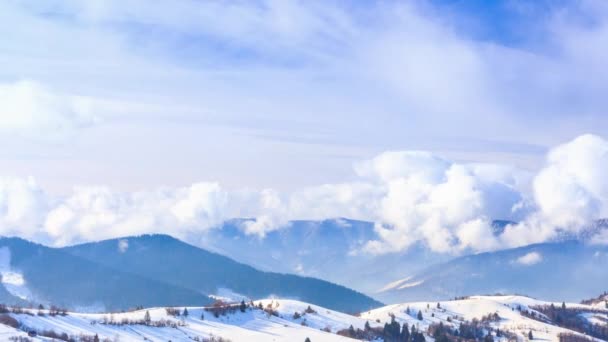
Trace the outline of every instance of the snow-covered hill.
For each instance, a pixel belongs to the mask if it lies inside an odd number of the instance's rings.
[[[313,341],[346,341],[351,339],[336,333],[347,331],[352,326],[353,330],[364,329],[377,333],[377,340],[382,340],[382,327],[393,321],[401,325],[405,323],[426,335],[427,340],[434,340],[428,333],[440,323],[456,330],[476,321],[484,336],[491,335],[494,340],[506,341],[510,340],[527,341],[532,334],[534,340],[557,341],[559,333],[570,333],[583,338],[581,333],[561,327],[548,316],[542,313],[542,308],[552,308],[557,312],[572,312],[585,324],[605,327],[608,323],[608,310],[593,305],[552,303],[521,296],[475,296],[466,299],[438,302],[419,302],[391,305],[353,316],[295,300],[271,299],[256,301],[242,310],[239,306],[207,308],[189,306],[187,316],[183,316],[183,308],[179,308],[180,315],[176,316],[164,308],[152,308],[123,313],[99,314],[69,312],[64,316],[60,315],[50,316],[48,310],[25,309],[25,313],[0,314],[0,320],[5,323],[14,317],[13,328],[0,324],[0,338],[7,341],[12,336],[27,336],[27,332],[38,331],[37,337],[28,337],[34,341],[50,340],[39,334],[53,332],[59,335],[74,336],[76,341],[98,336],[100,340],[123,341],[184,341],[188,340],[209,341],[213,338],[234,341],[305,341],[306,337]]]

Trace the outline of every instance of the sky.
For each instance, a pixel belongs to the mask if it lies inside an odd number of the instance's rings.
[[[501,248],[554,237],[560,230],[577,231],[590,220],[604,215],[608,191],[600,179],[606,142],[602,135],[608,128],[608,65],[608,4],[600,0],[544,1],[481,1],[445,0],[423,1],[219,1],[68,0],[30,1],[11,0],[0,2],[0,143],[0,232],[60,244],[115,236],[120,233],[167,232],[179,235],[211,229],[230,217],[255,217],[259,220],[242,229],[257,235],[282,227],[290,219],[349,217],[377,222],[378,241],[370,241],[368,251],[378,253],[402,250],[418,240],[425,240],[434,250],[452,252]],[[495,217],[522,222],[501,242],[488,234],[488,221]],[[559,181],[563,192],[549,194]]]

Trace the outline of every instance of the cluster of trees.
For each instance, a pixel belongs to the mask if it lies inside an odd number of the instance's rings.
[[[206,307],[205,311],[212,313],[215,318],[229,314],[232,314],[238,311],[244,312],[251,307],[255,307],[254,302],[246,303],[243,299],[240,304],[232,304],[226,303],[220,300],[216,300],[211,307]],[[259,308],[264,310],[260,301]],[[204,316],[201,316],[201,319],[204,319]]]
[[[425,342],[425,338],[422,332],[417,330],[416,326],[412,325],[410,329],[407,323],[404,323],[402,327],[394,318],[394,316],[391,316],[391,323],[385,323],[382,333],[385,341],[388,342]]]
[[[558,334],[559,342],[594,342],[594,340],[581,335],[576,334],[572,333],[562,333]]]
[[[590,305],[602,302],[602,300],[605,304],[606,308],[608,308],[608,292],[606,291],[601,294],[598,297],[581,301],[581,304]]]
[[[315,314],[317,313],[310,305],[300,314],[299,312],[295,311],[292,317],[295,321],[296,320],[301,318],[307,314]]]
[[[189,316],[189,312],[187,308],[184,308],[183,311],[177,308],[170,307],[166,307],[165,310],[167,314],[168,315],[174,317],[178,317],[182,316],[186,318]]]
[[[55,340],[70,342],[110,342],[111,340],[107,338],[102,339],[101,340],[97,334],[93,335],[87,335],[83,334],[77,335],[68,335],[66,332],[60,333],[53,330],[29,330],[28,334],[31,336],[39,336],[46,337],[50,339]],[[14,339],[14,341],[21,341],[23,342],[32,340],[28,338],[23,338],[21,339]]]
[[[601,310],[594,310],[575,308],[567,308],[564,302],[559,308],[552,304],[548,306],[537,306],[532,308],[545,316],[558,326],[586,334],[604,340],[608,340],[608,326],[600,324],[591,324],[580,315],[583,313],[606,313]],[[534,314],[534,311],[530,312],[526,310],[521,312],[522,315],[542,321],[544,319],[538,315]]]
[[[186,326],[186,323],[183,321],[178,321],[162,319],[155,321],[152,320],[149,311],[146,311],[144,315],[143,319],[135,319],[123,318],[119,320],[115,320],[112,314],[109,318],[105,316],[99,321],[92,321],[91,324],[99,323],[105,325],[121,326],[130,325],[143,325],[153,327],[167,327],[176,328],[182,326]]]
[[[402,325],[396,321],[394,315],[391,315],[391,323],[385,323],[384,328],[372,328],[367,321],[363,329],[355,329],[352,325],[347,329],[338,331],[337,334],[343,336],[361,340],[374,340],[381,339],[386,342],[425,342],[425,338],[422,332],[417,330],[416,326],[412,325],[411,329],[406,322]]]
[[[347,337],[359,340],[375,340],[379,339],[382,335],[381,329],[377,328],[371,328],[367,322],[363,330],[359,328],[355,329],[352,325],[347,329],[340,330],[336,332],[336,334]]]
[[[19,314],[23,314],[34,315],[32,311],[34,307],[25,308],[19,305],[15,305],[10,307],[4,304],[0,304],[0,314],[10,313]],[[68,314],[68,309],[64,308],[53,305],[49,306],[48,315],[54,316],[58,315],[65,316]],[[45,310],[44,306],[41,303],[38,307],[38,316],[44,316],[45,314],[44,310]]]
[[[433,336],[436,342],[460,341],[465,340],[474,341],[493,342],[495,337],[504,337],[509,340],[517,340],[516,336],[512,333],[492,328],[488,323],[501,319],[497,315],[491,314],[483,317],[482,320],[474,319],[469,322],[461,322],[457,329],[449,325],[444,325],[443,322],[431,324],[427,330],[428,335]]]

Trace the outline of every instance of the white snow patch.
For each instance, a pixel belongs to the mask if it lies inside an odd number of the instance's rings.
[[[3,246],[0,250],[0,271],[1,283],[10,294],[17,297],[25,300],[29,300],[33,299],[32,292],[28,289],[26,281],[22,274],[15,270],[11,269],[10,262],[11,254],[9,248]]]
[[[215,294],[210,295],[208,296],[216,300],[220,300],[228,303],[239,302],[243,300],[247,302],[251,300],[250,298],[244,295],[235,292],[230,289],[226,288],[219,288],[216,292]]]
[[[424,283],[424,280],[419,280],[421,281],[409,282],[411,283],[406,283],[398,287],[398,289],[402,289],[409,288],[413,287],[418,286]]]
[[[408,277],[394,281],[388,284],[378,291],[379,293],[395,289],[399,287],[402,284],[413,278],[410,276]]]
[[[418,286],[424,283],[424,280],[410,281],[412,278],[411,276],[390,283],[378,291],[378,293],[384,292],[392,290],[398,290]]]
[[[118,241],[118,249],[120,253],[122,253],[126,252],[129,246],[128,240],[126,239],[122,239]]]

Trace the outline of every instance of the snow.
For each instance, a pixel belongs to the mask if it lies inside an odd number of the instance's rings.
[[[279,316],[274,316],[258,309],[248,309],[244,312],[238,311],[217,318],[201,307],[188,307],[189,314],[187,318],[169,316],[164,308],[153,308],[123,313],[81,313],[71,312],[66,316],[37,315],[37,310],[30,310],[31,314],[10,314],[20,322],[25,329],[50,330],[71,335],[98,335],[102,338],[118,339],[122,341],[140,341],[146,339],[150,341],[177,341],[214,336],[236,341],[304,341],[307,336],[313,341],[344,341],[353,340],[334,334],[340,330],[351,327],[363,329],[367,321],[372,327],[381,327],[394,316],[398,322],[416,326],[424,332],[430,324],[441,322],[454,325],[490,314],[498,313],[500,320],[489,323],[494,327],[517,334],[525,342],[528,331],[532,330],[536,339],[556,341],[559,333],[572,331],[522,316],[517,308],[528,310],[537,305],[550,305],[551,303],[521,296],[475,296],[466,299],[438,302],[417,302],[390,305],[363,313],[358,317],[338,312],[296,300],[280,299],[268,299],[253,301],[256,306],[261,303],[264,308],[272,308]],[[167,320],[180,325],[176,327],[156,327],[141,325],[102,325],[103,320],[143,320],[147,310],[152,321]],[[591,323],[607,324],[608,310],[600,313],[596,307],[566,302],[567,307],[576,307],[590,311],[580,314]],[[10,336],[24,336],[24,332],[0,324],[0,340],[6,340]],[[416,319],[418,311],[422,312],[423,320]],[[410,314],[405,313],[409,306]],[[562,303],[553,303],[556,307]],[[313,312],[306,312],[309,307]]]
[[[0,269],[1,283],[9,293],[17,297],[25,300],[29,300],[33,299],[32,293],[28,288],[25,279],[21,273],[16,270],[12,269],[10,265],[11,255],[10,249],[6,247],[2,247],[0,250]]]
[[[214,299],[216,300],[220,300],[226,302],[240,302],[241,300],[248,301],[250,300],[250,298],[244,295],[235,292],[230,289],[226,288],[218,288],[215,294],[209,295],[209,297]]]
[[[393,290],[402,290],[408,288],[415,287],[423,284],[425,280],[418,280],[412,281],[411,282],[412,278],[411,276],[406,278],[395,281],[388,284],[378,291],[378,293],[387,292]]]
[[[521,296],[473,296],[463,300],[443,301],[439,302],[441,308],[437,308],[437,302],[419,302],[391,305],[363,313],[362,318],[373,320],[378,320],[383,324],[390,321],[393,314],[398,322],[416,326],[420,329],[426,330],[430,324],[442,322],[444,324],[457,326],[463,320],[469,321],[475,318],[479,319],[485,315],[497,313],[501,321],[491,323],[492,327],[505,331],[515,332],[523,338],[531,329],[536,339],[558,341],[558,334],[564,332],[572,332],[572,331],[522,316],[516,308],[520,307],[524,310],[529,310],[530,307],[541,305],[550,305],[551,303]],[[597,308],[575,303],[565,303],[570,308],[574,307],[591,310]],[[422,312],[423,320],[418,320],[416,316],[418,311]],[[552,303],[560,307],[562,303]],[[405,313],[409,306],[410,314]],[[448,316],[453,321],[448,323]]]
[[[97,334],[102,338],[114,339],[118,337],[120,341],[140,341],[144,339],[151,341],[176,341],[215,336],[235,341],[303,341],[308,337],[313,341],[345,341],[352,340],[335,334],[337,330],[347,328],[351,323],[363,328],[365,320],[316,306],[317,314],[305,314],[303,319],[293,319],[293,312],[304,311],[309,304],[295,301],[270,299],[261,301],[265,307],[270,303],[277,307],[280,317],[271,316],[260,310],[248,310],[243,313],[239,311],[217,318],[200,307],[188,307],[189,314],[188,318],[168,316],[164,307],[123,313],[104,314],[70,313],[66,316],[38,316],[35,309],[31,311],[32,315],[24,314],[12,314],[26,329],[47,330],[74,335],[92,335]],[[132,320],[142,320],[147,310],[150,314],[152,321],[167,320],[174,322],[183,322],[184,326],[173,327],[153,327],[141,325],[129,325],[117,326],[101,324],[104,318],[119,321],[125,318]],[[6,336],[15,336],[23,332],[8,329]],[[333,327],[331,333],[319,330],[327,326]],[[300,323],[305,318],[308,326],[304,326]],[[203,313],[205,320],[200,320]]]

